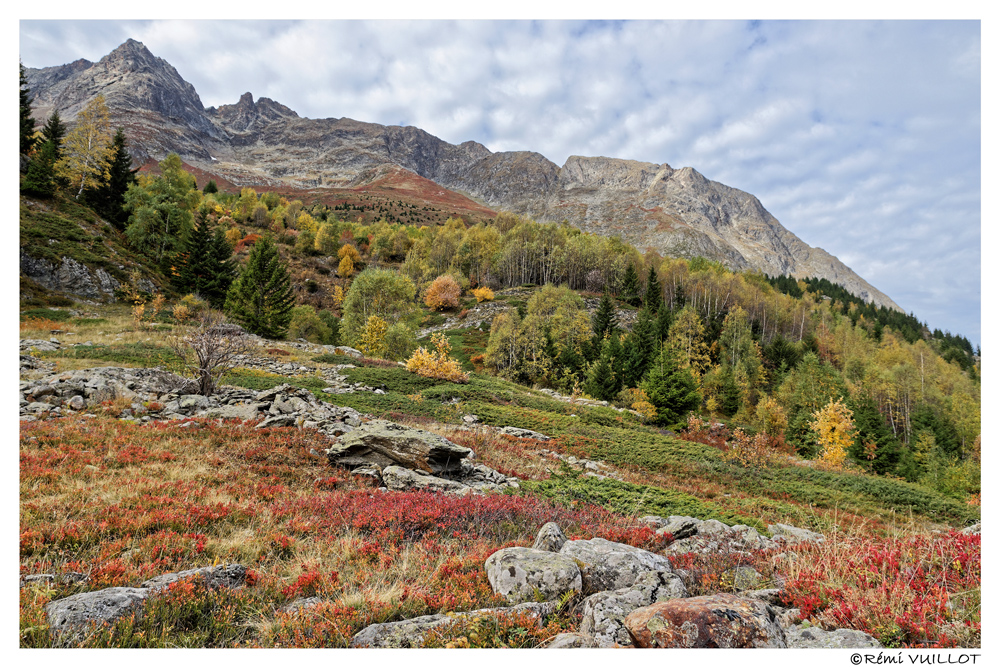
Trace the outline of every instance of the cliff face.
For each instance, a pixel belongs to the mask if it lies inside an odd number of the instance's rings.
[[[565,221],[584,230],[605,235],[618,235],[641,249],[651,248],[666,256],[704,256],[736,269],[755,269],[766,273],[828,278],[868,301],[901,310],[893,301],[823,249],[812,248],[782,226],[754,196],[709,180],[692,168],[603,157],[571,156],[561,168],[536,152],[493,152],[473,141],[452,145],[415,127],[386,126],[347,119],[307,119],[275,101],[245,93],[236,104],[205,109],[193,87],[167,62],[152,55],[142,44],[131,39],[94,64],[82,59],[64,66],[26,71],[37,117],[41,122],[56,108],[67,123],[91,98],[103,93],[116,125],[125,127],[133,157],[140,163],[176,152],[190,164],[239,185],[265,185],[309,188],[353,186],[377,168],[398,166],[494,208],[515,211],[541,221]]]

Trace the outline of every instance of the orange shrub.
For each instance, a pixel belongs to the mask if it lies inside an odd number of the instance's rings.
[[[425,304],[430,308],[437,310],[442,310],[446,308],[454,308],[458,306],[461,289],[455,279],[447,275],[442,275],[435,279],[428,288],[425,298]]]
[[[484,286],[471,290],[471,294],[476,297],[477,303],[480,303],[484,301],[492,301],[494,298],[494,292],[488,287]]]

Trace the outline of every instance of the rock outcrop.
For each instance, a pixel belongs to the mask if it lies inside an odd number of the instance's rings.
[[[682,648],[785,648],[787,644],[784,632],[778,623],[774,609],[759,600],[739,597],[732,594],[706,596],[660,602],[634,611],[625,618],[625,626],[637,647]]]
[[[375,464],[382,467],[399,466],[436,475],[461,471],[462,461],[473,453],[470,449],[457,445],[438,435],[423,430],[407,427],[384,420],[372,420],[343,437],[326,451],[330,464],[351,467]]]

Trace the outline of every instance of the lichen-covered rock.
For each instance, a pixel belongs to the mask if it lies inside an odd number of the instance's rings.
[[[639,548],[598,538],[587,540],[567,541],[559,552],[583,564],[580,568],[582,573],[584,594],[618,589],[631,586],[640,574],[651,571],[673,572],[673,568],[668,558]]]
[[[544,441],[550,440],[549,436],[540,433],[529,429],[520,428],[509,426],[505,426],[497,429],[497,433],[513,436],[517,438],[526,438]]]
[[[760,647],[765,648],[786,648],[785,633],[777,622],[774,608],[761,601],[729,594],[715,595],[665,601],[635,610],[626,617],[625,625],[637,647],[658,647],[697,648],[704,647],[727,648]]]
[[[472,455],[472,450],[455,444],[441,436],[423,430],[407,427],[384,420],[371,420],[343,436],[326,453],[331,464],[350,467],[374,464],[384,467],[396,465],[437,475],[448,472],[461,472],[462,460]]]
[[[552,552],[559,552],[568,540],[556,522],[549,522],[542,526],[537,535],[532,549],[542,550]]]
[[[839,649],[876,648],[884,647],[881,643],[872,636],[861,631],[849,629],[838,629],[829,631],[813,626],[796,626],[784,630],[788,648],[835,648]]]
[[[551,649],[578,648],[596,648],[600,647],[597,641],[591,636],[581,633],[565,632],[567,633],[561,633],[552,638],[544,647]]]
[[[437,477],[421,471],[417,471],[393,465],[385,467],[382,471],[382,479],[386,487],[391,491],[410,491],[417,490],[441,492],[456,492],[464,489],[468,486],[458,482]]]
[[[246,578],[246,568],[238,564],[231,564],[212,567],[207,567],[163,574],[142,582],[140,586],[154,590],[164,589],[174,582],[186,579],[195,578],[209,588],[229,588],[242,586]]]
[[[557,600],[570,591],[578,592],[582,591],[582,577],[580,569],[572,558],[563,554],[521,547],[499,549],[484,562],[487,577],[494,591],[514,603],[533,600],[538,596],[547,601]]]
[[[147,588],[113,587],[100,590],[80,593],[48,603],[45,608],[52,639],[54,645],[70,644],[86,635],[91,626],[110,622],[129,614],[141,615],[143,603],[153,591]]]
[[[648,606],[656,602],[687,597],[687,591],[679,576],[674,573],[659,571],[640,574],[632,586],[612,591],[598,592],[585,599],[582,604],[582,618],[579,631],[594,637],[598,647],[629,646],[633,644],[624,622],[626,616],[636,609]]]
[[[825,535],[805,529],[779,523],[768,526],[768,530],[775,541],[791,545],[805,542],[810,543],[819,543],[825,541]]]
[[[322,603],[322,599],[318,597],[301,597],[295,599],[287,604],[278,608],[275,612],[287,614],[297,614],[308,610]]]
[[[370,625],[359,632],[353,637],[349,647],[394,648],[414,648],[422,646],[427,632],[438,627],[450,625],[455,622],[453,618],[443,614],[436,614],[422,616],[402,621]]]

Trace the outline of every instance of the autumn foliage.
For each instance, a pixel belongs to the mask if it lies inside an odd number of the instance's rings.
[[[471,290],[471,294],[475,297],[478,303],[486,301],[492,301],[494,298],[494,292],[488,287],[484,286]]]
[[[813,414],[814,420],[809,426],[816,432],[821,450],[819,460],[822,464],[834,469],[841,469],[847,461],[847,451],[853,441],[854,427],[851,410],[839,399],[831,402]]]
[[[468,383],[469,375],[461,371],[461,367],[457,361],[449,357],[451,349],[447,339],[442,333],[438,332],[432,335],[431,339],[435,350],[432,352],[423,347],[417,349],[406,363],[407,370],[422,376],[431,377],[458,383]]]
[[[424,300],[426,305],[430,308],[437,310],[443,310],[449,308],[453,308],[458,307],[461,288],[452,276],[444,275],[435,279],[428,288]]]

